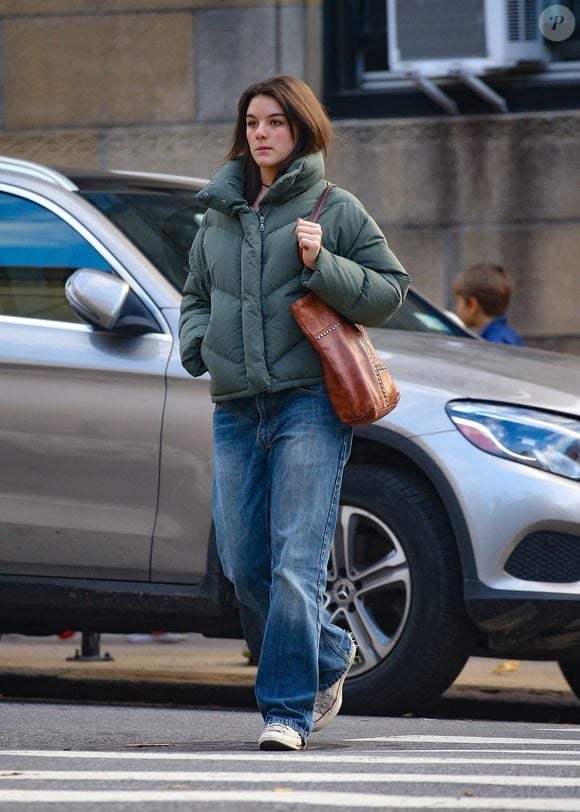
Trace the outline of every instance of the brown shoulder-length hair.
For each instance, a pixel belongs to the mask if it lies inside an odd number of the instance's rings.
[[[321,151],[326,155],[332,136],[332,128],[328,115],[310,87],[298,78],[287,75],[279,75],[251,85],[243,92],[238,103],[238,113],[231,145],[226,161],[241,157],[244,163],[246,180],[245,186],[246,200],[252,201],[257,197],[261,184],[259,169],[251,155],[246,135],[246,116],[249,105],[253,98],[259,95],[270,96],[279,104],[286,118],[295,142],[295,148],[280,171],[284,171],[297,157]]]

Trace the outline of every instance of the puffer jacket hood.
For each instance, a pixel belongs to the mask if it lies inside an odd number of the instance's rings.
[[[299,262],[295,232],[296,219],[308,217],[325,186],[323,157],[320,153],[298,158],[272,185],[255,212],[244,196],[244,168],[240,159],[226,163],[197,197],[209,208],[190,252],[190,272],[184,290],[180,322],[180,347],[183,366],[194,376],[210,371],[212,400],[219,401],[296,386],[309,385],[323,380],[319,357],[299,329],[290,312],[290,304],[310,289],[348,318],[364,324],[382,324],[401,304],[409,284],[408,276],[390,250],[380,229],[352,194],[337,188],[333,189],[319,218],[323,233],[322,248],[314,272]]]

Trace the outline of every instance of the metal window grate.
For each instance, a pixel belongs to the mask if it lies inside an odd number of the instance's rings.
[[[539,37],[538,20],[540,11],[538,0],[507,0],[506,8],[508,39],[511,42],[525,42],[536,41]]]
[[[508,38],[510,42],[518,42],[520,37],[519,14],[519,0],[508,0],[507,7],[507,18]]]
[[[527,41],[534,41],[538,39],[539,33],[538,24],[539,12],[537,0],[524,0],[523,17],[524,39]]]

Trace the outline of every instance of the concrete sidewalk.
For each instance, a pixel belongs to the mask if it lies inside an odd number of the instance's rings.
[[[64,640],[54,637],[32,637],[5,635],[0,640],[0,697],[29,697],[129,702],[150,702],[188,704],[216,704],[233,707],[247,707],[254,704],[253,688],[256,670],[242,653],[245,648],[244,640],[212,640],[196,634],[187,634],[185,642],[134,644],[128,643],[125,635],[102,634],[100,649],[102,655],[110,654],[112,659],[95,662],[68,659],[81,649],[81,634],[77,633],[72,639]]]
[[[129,643],[124,635],[101,635],[101,654],[109,653],[113,659],[97,662],[69,661],[81,647],[81,635],[77,633],[71,640],[61,640],[55,637],[28,637],[9,635],[0,638],[0,695],[4,697],[71,699],[120,702],[149,702],[240,707],[254,707],[253,687],[256,671],[244,654],[245,644],[243,640],[213,640],[191,633],[180,643]],[[556,663],[543,663],[471,658],[446,696],[452,698],[476,695],[493,700],[552,702],[580,710],[580,703],[571,692]]]

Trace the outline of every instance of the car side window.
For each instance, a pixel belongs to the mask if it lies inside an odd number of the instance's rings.
[[[111,272],[111,267],[97,251],[74,229],[53,212],[34,202],[19,196],[0,192],[0,315],[78,323],[80,320],[68,305],[64,292],[65,283],[72,272],[83,266]]]

